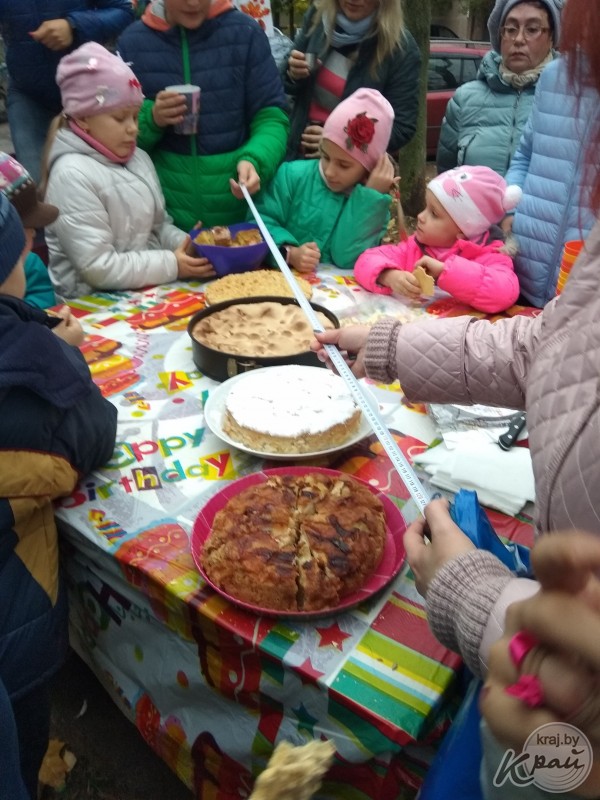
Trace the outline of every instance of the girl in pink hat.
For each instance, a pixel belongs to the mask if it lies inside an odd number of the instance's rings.
[[[359,89],[335,108],[325,122],[318,160],[299,160],[281,164],[272,182],[257,198],[256,205],[276,243],[289,264],[301,273],[310,273],[321,261],[351,270],[359,254],[368,246],[379,244],[389,222],[390,192],[395,182],[393,165],[386,153],[394,117],[393,108],[379,91],[372,89]]]
[[[516,206],[521,196],[519,187],[507,185],[503,178],[488,167],[465,167],[448,170],[428,183],[425,208],[418,216],[415,234],[397,245],[386,245],[365,251],[356,261],[354,273],[359,283],[369,291],[382,294],[397,293],[416,301],[425,290],[416,275],[425,273],[442,289],[464,303],[487,313],[496,313],[505,310],[515,303],[519,294],[519,282],[514,270],[512,259],[505,251],[502,231],[497,225],[507,212]]]
[[[64,297],[81,296],[95,290],[123,290],[170,282],[178,278],[204,278],[215,274],[207,259],[193,257],[187,253],[189,238],[185,232],[174,226],[166,212],[163,193],[151,158],[136,146],[138,114],[143,98],[140,82],[124,61],[96,43],[88,43],[62,58],[57,71],[57,82],[61,92],[63,112],[51,129],[48,146],[46,200],[59,208],[61,216],[47,228],[46,236],[49,252],[49,271],[57,295]]]

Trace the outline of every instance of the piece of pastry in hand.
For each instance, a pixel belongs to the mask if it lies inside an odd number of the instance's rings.
[[[257,778],[250,800],[310,800],[320,788],[323,775],[327,772],[332,762],[335,751],[333,743],[329,741],[315,740],[300,746],[294,746],[285,741],[280,742],[273,752],[266,768]]]
[[[435,282],[433,278],[421,265],[414,268],[413,273],[419,284],[422,296],[432,297],[434,293]]]
[[[229,247],[232,245],[232,241],[231,232],[229,228],[225,226],[215,226],[211,228],[214,239],[214,244],[217,246],[224,246]]]

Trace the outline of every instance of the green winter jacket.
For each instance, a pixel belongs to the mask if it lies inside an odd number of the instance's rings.
[[[229,179],[237,179],[237,163],[244,159],[254,165],[263,184],[271,180],[284,156],[289,126],[282,83],[272,56],[267,37],[253,19],[233,8],[229,0],[214,0],[205,21],[195,30],[172,25],[167,22],[163,1],[155,0],[146,10],[142,18],[128,27],[118,41],[119,53],[132,67],[141,83],[145,98],[139,117],[138,145],[152,156],[169,212],[178,228],[190,231],[200,219],[205,226],[229,224],[242,221],[246,216],[247,203],[232,196]],[[201,86],[200,116],[197,134],[177,135],[172,126],[158,127],[152,117],[154,97],[168,85],[191,83]]]
[[[364,250],[379,245],[386,230],[390,215],[391,196],[361,185],[356,185],[349,195],[334,193],[326,185],[321,175],[318,160],[299,160],[282,164],[270,185],[260,192],[255,203],[277,246],[288,244],[297,246],[314,240],[321,251],[321,262],[333,264],[341,268],[352,269],[357,258]]]
[[[503,81],[499,73],[501,56],[493,50],[484,56],[480,65],[477,78],[460,86],[448,103],[441,129],[437,153],[437,170],[442,172],[457,166],[468,165],[478,165],[487,166],[504,176],[507,171],[513,154],[518,146],[521,134],[530,113],[537,82],[519,91]]]

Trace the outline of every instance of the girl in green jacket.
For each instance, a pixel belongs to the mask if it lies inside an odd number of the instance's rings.
[[[360,88],[335,108],[325,122],[318,160],[299,160],[281,164],[271,184],[257,197],[256,206],[287,262],[299,272],[306,273],[313,271],[320,262],[333,264],[351,270],[357,258],[366,249],[379,244],[386,230],[390,214],[390,192],[395,182],[393,165],[386,153],[394,117],[393,108],[378,90]]]

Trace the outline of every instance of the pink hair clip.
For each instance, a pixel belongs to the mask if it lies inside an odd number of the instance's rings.
[[[520,669],[523,662],[528,653],[540,643],[535,636],[526,631],[520,631],[511,638],[508,647],[510,656],[515,666]]]
[[[505,693],[515,697],[529,707],[534,708],[544,705],[544,691],[540,679],[536,675],[524,674],[519,677],[517,682],[509,686],[504,689]]]

